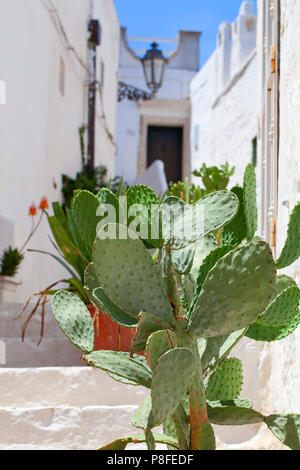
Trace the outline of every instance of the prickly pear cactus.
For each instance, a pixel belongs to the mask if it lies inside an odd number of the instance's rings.
[[[190,450],[215,450],[216,442],[212,425],[231,426],[265,423],[277,438],[292,449],[300,449],[300,415],[278,415],[266,416],[254,410],[249,400],[239,399],[243,382],[243,369],[240,359],[228,357],[236,345],[245,335],[257,341],[277,341],[292,333],[300,323],[300,290],[293,279],[277,273],[277,269],[288,265],[299,257],[299,205],[291,216],[286,245],[276,264],[269,245],[254,236],[257,228],[256,183],[254,168],[250,165],[246,168],[243,188],[213,193],[191,206],[173,196],[161,202],[150,188],[139,185],[129,189],[127,209],[130,213],[129,228],[125,222],[103,224],[96,237],[98,217],[95,211],[100,203],[111,202],[119,211],[127,201],[118,202],[110,192],[103,191],[95,197],[84,191],[76,194],[72,208],[72,214],[83,242],[92,254],[92,261],[85,270],[85,290],[91,302],[106,312],[114,322],[126,327],[136,326],[136,332],[129,352],[93,351],[94,332],[91,317],[82,301],[70,292],[61,291],[53,297],[53,311],[59,325],[72,343],[85,353],[83,359],[89,366],[101,369],[115,380],[123,384],[146,387],[150,393],[133,415],[132,424],[139,430],[140,434],[123,438],[109,444],[101,450],[124,450],[129,443],[144,443],[150,451],[155,449],[156,443],[164,443],[169,449]],[[132,228],[146,219],[146,228],[151,228],[151,203],[155,205],[160,224],[158,239],[133,232]],[[135,221],[132,209],[137,204],[143,204],[145,208]],[[174,210],[173,225],[167,226],[166,209]],[[154,427],[162,425],[165,434],[157,434]],[[144,357],[134,353],[144,351]]]

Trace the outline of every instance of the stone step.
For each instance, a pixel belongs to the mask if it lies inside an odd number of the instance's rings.
[[[21,327],[26,318],[34,306],[32,303],[28,306],[21,319],[15,320],[21,312],[24,304],[14,303],[0,303],[0,338],[21,338]],[[45,311],[45,323],[44,338],[53,338],[64,339],[64,335],[61,331],[53,315],[51,305],[47,304]],[[40,336],[41,324],[41,309],[39,309],[30,321],[26,330],[26,338],[34,338],[37,342]]]
[[[1,338],[2,345],[5,350],[5,364],[1,364],[0,368],[20,368],[43,367],[71,367],[73,366],[80,367],[84,365],[80,360],[82,353],[66,339],[50,338],[45,338],[38,347],[36,338],[26,338],[23,343],[20,338]]]
[[[56,322],[52,312],[51,306],[47,304],[45,316],[45,328],[43,340],[39,346],[37,344],[40,336],[41,324],[41,317],[40,312],[36,313],[31,320],[26,331],[25,342],[21,341],[21,327],[33,304],[29,306],[21,319],[15,320],[24,305],[15,303],[2,303],[0,306],[0,326],[1,356],[3,356],[3,349],[5,349],[5,360],[0,356],[0,367],[13,368],[46,367],[68,367],[77,366],[79,367],[83,365],[80,360],[81,354],[79,350],[71,344],[61,331]]]
[[[22,408],[0,407],[0,450],[95,450],[118,438],[140,434],[140,432],[130,424],[130,419],[137,407],[133,405],[122,405],[124,406],[72,407],[58,407]],[[253,438],[246,442],[228,445],[217,436],[217,450],[281,450],[286,449],[266,428],[261,427],[259,431]],[[128,450],[146,449],[145,445],[132,445],[128,446]],[[156,450],[165,450],[166,446],[158,445]],[[155,430],[161,433],[161,428]]]
[[[0,369],[0,407],[23,408],[32,408],[64,406],[75,407],[101,406],[138,405],[150,392],[143,387],[136,387],[122,384],[117,382],[112,379],[103,371],[85,366],[87,367],[69,367],[14,369]]]
[[[130,418],[136,408],[133,404],[125,406],[111,406],[85,407],[81,408],[75,407],[60,407],[20,408],[0,407],[0,450],[27,449],[70,450],[94,450],[120,437],[136,434],[137,430],[130,425]]]

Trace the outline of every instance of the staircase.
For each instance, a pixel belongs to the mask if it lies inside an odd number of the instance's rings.
[[[50,309],[46,313],[44,338],[40,346],[37,346],[40,330],[40,316],[36,315],[30,323],[24,344],[20,340],[21,322],[13,320],[21,310],[22,304],[0,304],[0,450],[94,450],[120,437],[137,434],[137,430],[130,425],[130,418],[134,411],[147,395],[149,391],[141,387],[134,387],[121,384],[112,380],[104,372],[88,367],[80,361],[81,353],[66,339],[57,326]],[[283,448],[265,427],[255,425],[252,435],[248,436],[247,426],[238,428],[215,426],[219,449],[279,449]],[[145,445],[130,445],[127,449],[145,449]],[[1,365],[4,349],[6,349],[6,363]],[[164,449],[164,446],[158,445],[156,449]]]
[[[41,345],[37,346],[40,330],[40,316],[36,314],[29,325],[24,344],[20,340],[21,322],[13,320],[21,310],[22,306],[18,304],[0,304],[0,339],[6,350],[6,364],[0,364],[0,449],[18,450],[29,449],[74,450],[72,449],[94,450],[115,439],[128,435],[136,434],[137,430],[130,425],[130,418],[137,406],[148,393],[144,388],[127,386],[113,381],[103,372],[86,366],[80,360],[81,353],[68,342],[57,326],[50,309],[46,311],[45,328],[45,335]]]

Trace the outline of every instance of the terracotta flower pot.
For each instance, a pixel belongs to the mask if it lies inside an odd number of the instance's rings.
[[[115,323],[109,318],[107,314],[97,309],[94,305],[90,304],[87,307],[93,319],[95,330],[95,337],[94,350],[105,350],[129,352],[132,340],[135,333],[135,328],[127,328],[120,326]]]

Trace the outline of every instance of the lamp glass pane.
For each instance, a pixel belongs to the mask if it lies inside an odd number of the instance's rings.
[[[164,67],[165,63],[163,59],[154,59],[153,63],[154,75],[154,81],[156,86],[159,87],[161,86],[163,77]]]
[[[150,58],[149,60],[145,60],[143,61],[145,77],[146,79],[147,85],[150,85],[152,82],[152,62]]]

